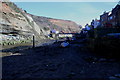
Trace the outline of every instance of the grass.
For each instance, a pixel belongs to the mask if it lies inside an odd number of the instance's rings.
[[[31,45],[32,41],[31,43],[31,40],[24,40],[18,41],[20,40],[16,41],[12,41],[14,40],[10,41],[3,41],[2,44],[2,49],[4,49],[14,47],[16,46],[28,44]]]

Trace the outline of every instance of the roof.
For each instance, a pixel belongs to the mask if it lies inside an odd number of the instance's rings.
[[[112,14],[112,12],[111,10],[108,14],[108,16]]]

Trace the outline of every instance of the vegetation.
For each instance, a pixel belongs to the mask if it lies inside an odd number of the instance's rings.
[[[17,17],[23,17],[21,15],[17,14],[14,15]]]
[[[31,43],[33,41],[30,39],[25,39],[23,40],[14,40],[2,41],[0,44],[0,45],[5,46],[18,44],[25,43]]]
[[[47,27],[42,28],[46,31],[51,30]]]
[[[54,25],[53,28],[56,29],[57,27],[58,26]]]
[[[3,2],[5,3],[15,11],[15,12],[20,13],[20,10],[19,9],[14,3],[10,2]]]

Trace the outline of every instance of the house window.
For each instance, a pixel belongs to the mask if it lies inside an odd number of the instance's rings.
[[[110,20],[114,18],[112,17],[111,15]]]

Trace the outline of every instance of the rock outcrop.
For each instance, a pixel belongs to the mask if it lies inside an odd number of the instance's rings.
[[[69,33],[76,33],[80,32],[80,28],[75,22],[68,20],[54,19],[50,18],[52,19],[48,19],[49,21],[55,25],[59,26],[64,32]]]

